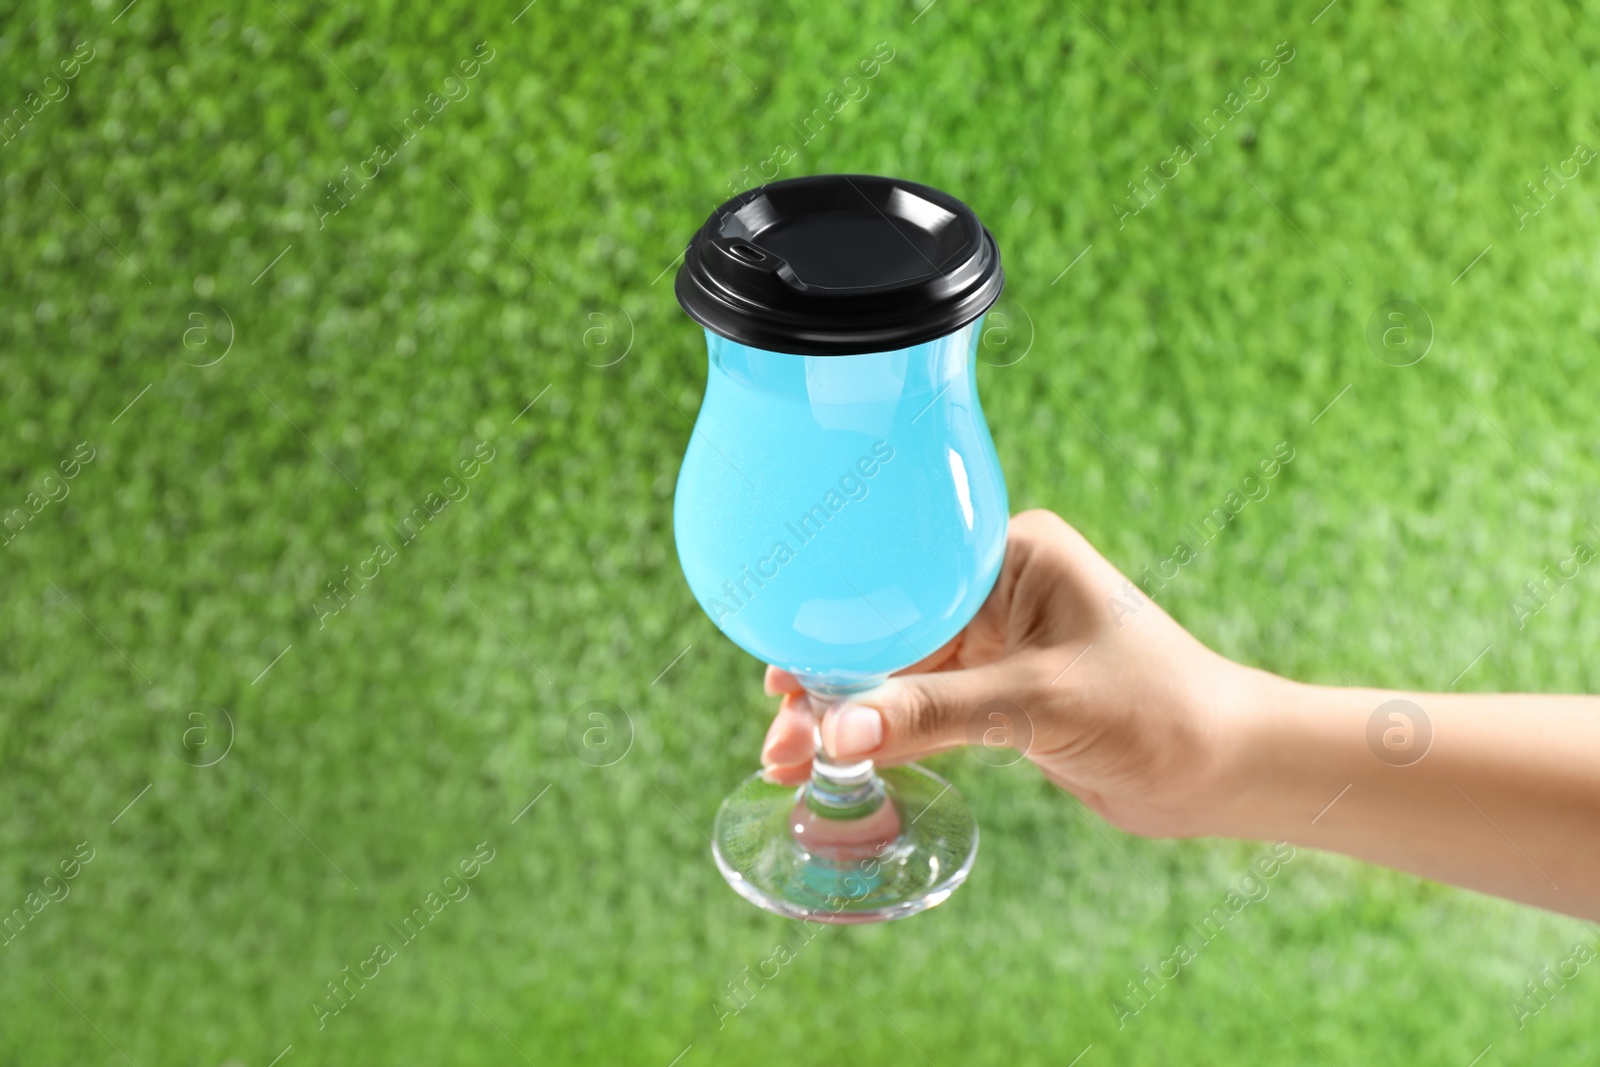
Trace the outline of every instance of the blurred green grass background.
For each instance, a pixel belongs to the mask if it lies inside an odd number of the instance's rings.
[[[1158,561],[1282,440],[1297,458],[1160,596],[1177,618],[1229,656],[1304,679],[1437,689],[1596,690],[1589,571],[1519,630],[1509,600],[1596,532],[1597,173],[1586,166],[1533,215],[1525,185],[1599,140],[1596,5],[1322,4],[764,3],[329,4],[325,2],[8,4],[0,24],[0,116],[28,109],[0,150],[0,511],[30,510],[0,549],[0,916],[25,907],[83,841],[95,857],[0,950],[0,1063],[616,1063],[873,1062],[994,1063],[1469,1063],[1594,1063],[1600,978],[1586,971],[1520,1024],[1509,1003],[1594,933],[1587,925],[1303,850],[1184,972],[1121,1026],[1114,1006],[1248,870],[1260,844],[1137,840],[1102,825],[1028,769],[940,758],[981,819],[985,845],[972,881],[944,907],[904,924],[822,931],[735,1015],[727,987],[804,933],[739,901],[720,881],[704,838],[720,797],[753,766],[769,712],[757,665],[718,635],[681,582],[671,541],[671,490],[704,379],[703,340],[671,298],[673,257],[732,181],[789,145],[783,176],[843,170],[898,175],[948,189],[974,206],[1002,244],[1009,285],[979,379],[1015,506],[1057,509],[1130,574]],[[313,608],[483,441],[495,457],[337,616]],[[484,841],[495,858],[334,1017],[313,1007]],[[1118,222],[1132,182],[1169,157],[1282,41],[1294,57],[1143,210]],[[476,55],[490,59],[336,215],[329,190]],[[1423,307],[1435,337],[1421,363],[1391,367],[1364,340],[1374,309],[1396,297]],[[568,744],[598,700],[631,719],[610,767],[580,762]],[[83,42],[92,54],[56,102],[43,80]],[[94,454],[70,482],[44,482],[83,442]],[[831,117],[808,143],[795,129],[818,107]],[[893,58],[858,80],[881,43]]]

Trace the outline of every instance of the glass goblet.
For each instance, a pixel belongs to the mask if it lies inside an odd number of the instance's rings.
[[[824,746],[819,723],[827,712],[937,651],[974,617],[998,578],[1009,516],[1005,485],[976,391],[975,359],[984,313],[1000,290],[998,251],[968,208],[937,191],[888,179],[834,176],[775,183],[725,204],[695,239],[678,280],[679,300],[707,329],[709,380],[677,482],[674,522],[679,559],[691,590],[716,625],[741,648],[800,679],[816,717],[816,751],[809,783],[784,787],[754,773],[723,802],[714,824],[713,851],[724,877],[745,898],[782,916],[837,923],[881,921],[913,914],[944,901],[965,879],[977,854],[978,826],[960,795],[944,779],[915,765],[887,768],[837,757]]]

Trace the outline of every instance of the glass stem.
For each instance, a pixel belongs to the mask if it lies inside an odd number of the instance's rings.
[[[814,749],[812,776],[806,791],[807,806],[815,813],[826,817],[844,819],[860,818],[877,810],[884,801],[886,795],[882,780],[876,775],[873,761],[869,759],[838,763],[828,752],[823,739],[822,722],[829,709],[848,698],[849,692],[807,690],[814,715],[813,727]]]

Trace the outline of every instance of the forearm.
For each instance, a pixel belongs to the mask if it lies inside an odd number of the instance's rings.
[[[1436,694],[1308,686],[1260,675],[1250,707],[1239,714],[1238,743],[1227,767],[1234,786],[1210,818],[1212,831],[1229,836],[1288,840],[1589,919],[1600,919],[1600,697]]]

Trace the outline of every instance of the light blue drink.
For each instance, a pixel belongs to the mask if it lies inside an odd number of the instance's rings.
[[[682,568],[696,599],[727,636],[755,657],[798,674],[812,693],[840,694],[862,689],[936,651],[973,618],[997,579],[1005,548],[1008,502],[994,447],[976,395],[975,354],[982,318],[938,340],[890,352],[840,356],[803,356],[753,349],[707,331],[710,365],[706,393],[677,483],[674,532]]]

